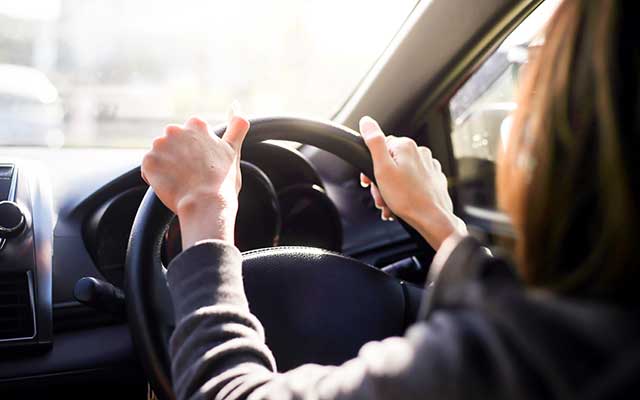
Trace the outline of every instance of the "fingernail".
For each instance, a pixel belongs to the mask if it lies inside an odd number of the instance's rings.
[[[233,100],[230,105],[228,111],[227,118],[228,122],[231,122],[234,117],[240,115],[241,115],[241,106],[239,101],[237,100]]]
[[[379,127],[376,121],[372,118],[368,116],[365,116],[360,119],[360,132],[362,136],[366,137],[373,133],[378,131]]]
[[[389,216],[388,221],[394,221],[395,220],[394,217],[390,217]]]
[[[364,188],[370,187],[369,186],[369,184],[362,181],[360,181],[360,185]]]

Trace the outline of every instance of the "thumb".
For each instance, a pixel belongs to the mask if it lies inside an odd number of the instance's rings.
[[[360,132],[363,139],[371,154],[375,170],[392,164],[393,162],[386,143],[385,136],[378,124],[375,120],[368,116],[366,116],[361,118],[359,125],[360,125]]]
[[[237,102],[233,102],[231,106],[229,114],[229,120],[225,131],[222,137],[222,140],[226,141],[234,150],[239,151],[241,148],[244,140],[249,130],[250,124],[247,119],[239,115],[239,106]]]

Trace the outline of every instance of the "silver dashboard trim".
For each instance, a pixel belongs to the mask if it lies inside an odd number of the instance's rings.
[[[28,174],[21,174],[29,182],[31,197],[31,213],[35,255],[34,273],[37,280],[38,289],[35,293],[37,306],[37,324],[35,328],[39,343],[52,342],[52,284],[53,262],[53,231],[57,217],[53,210],[52,194],[49,175],[42,163],[36,162],[29,163],[21,164],[23,173],[26,169]]]

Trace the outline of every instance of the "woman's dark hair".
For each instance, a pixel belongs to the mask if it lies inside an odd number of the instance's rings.
[[[516,233],[515,258],[524,280],[530,285],[544,287],[566,294],[629,304],[640,302],[640,164],[640,14],[637,2],[630,0],[565,0],[559,6],[544,31],[544,43],[526,68],[519,96],[519,103],[506,149],[499,161],[497,181],[499,204],[512,218]]]

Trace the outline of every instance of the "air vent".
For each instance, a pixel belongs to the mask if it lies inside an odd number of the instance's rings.
[[[30,272],[0,272],[0,342],[6,341],[27,340],[35,337],[35,319],[33,295],[33,288]]]

